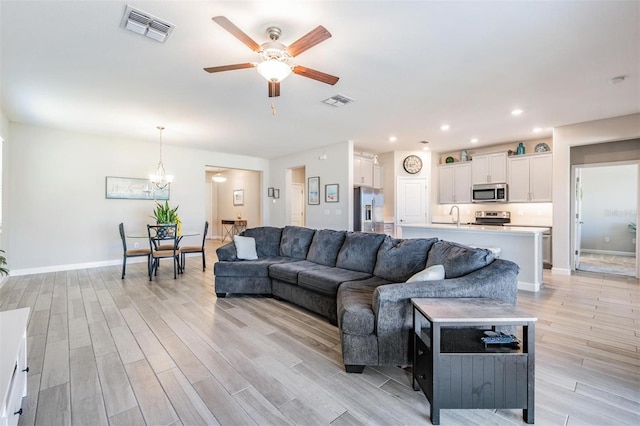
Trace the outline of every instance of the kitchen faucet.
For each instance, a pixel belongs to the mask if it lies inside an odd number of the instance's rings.
[[[457,227],[460,227],[460,211],[458,206],[457,205],[453,205],[450,210],[449,214],[452,215],[453,213],[454,207],[457,211],[457,217],[456,221]]]

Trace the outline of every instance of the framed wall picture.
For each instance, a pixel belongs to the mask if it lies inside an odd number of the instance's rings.
[[[244,193],[243,189],[238,189],[233,191],[233,205],[236,206],[243,206],[244,204]]]
[[[326,185],[325,186],[325,202],[328,203],[334,203],[339,202],[339,184],[328,184]]]
[[[148,179],[106,176],[105,183],[105,199],[112,199],[150,200],[169,200],[170,190],[170,183],[165,189],[159,189],[152,183]]]
[[[319,191],[320,185],[320,179],[317,175],[316,177],[308,177],[308,205],[320,205],[320,195]]]
[[[273,194],[273,198],[275,199],[279,199],[280,192],[279,189],[274,189]]]
[[[274,197],[274,189],[273,187],[269,187],[268,190],[268,197]]]

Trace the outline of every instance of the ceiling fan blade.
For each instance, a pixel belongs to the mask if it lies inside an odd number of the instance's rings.
[[[298,75],[316,80],[331,85],[335,85],[339,79],[338,77],[315,70],[305,67],[298,65],[293,68],[293,72]]]
[[[218,24],[246,45],[252,50],[258,53],[261,49],[260,45],[257,43],[249,36],[245,33],[228,19],[223,16],[216,16],[211,19]]]
[[[314,46],[323,41],[331,37],[331,33],[322,26],[318,26],[318,27],[308,33],[290,45],[286,49],[288,54],[294,57]]]
[[[251,68],[255,67],[257,65],[254,63],[243,63],[241,64],[237,64],[221,66],[211,67],[204,68],[205,71],[211,73],[240,69]]]
[[[268,96],[271,97],[276,97],[280,96],[280,82],[278,82],[268,81]]]

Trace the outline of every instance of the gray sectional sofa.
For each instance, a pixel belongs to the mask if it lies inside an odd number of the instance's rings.
[[[231,242],[217,249],[218,262],[214,266],[215,292],[219,298],[231,293],[273,295],[324,316],[339,327],[342,344],[343,360],[347,372],[360,372],[368,365],[411,365],[411,351],[412,311],[410,299],[420,297],[489,297],[516,304],[518,266],[512,262],[495,258],[490,250],[469,247],[435,238],[407,239],[396,239],[383,234],[313,229],[291,226],[281,227],[261,227],[244,230],[242,236],[255,238],[257,260],[243,260],[238,258],[235,244]],[[432,265],[443,265],[446,278],[433,281],[406,282],[410,277]]]

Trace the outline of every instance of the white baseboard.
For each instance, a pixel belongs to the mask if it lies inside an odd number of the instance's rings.
[[[121,259],[96,262],[81,263],[77,264],[56,265],[43,267],[20,269],[12,269],[10,272],[10,276],[20,276],[56,272],[103,267],[112,266],[122,266],[122,259]],[[146,262],[146,258],[142,257],[136,257],[127,259],[127,264],[140,263]],[[201,253],[189,253],[184,255],[187,257],[201,256]]]
[[[569,269],[564,268],[552,267],[551,269],[551,273],[555,275],[564,275],[568,276],[571,275],[571,270]]]
[[[517,286],[518,290],[521,290],[535,292],[541,291],[540,290],[542,286],[539,284],[519,281],[518,282]]]
[[[612,251],[607,250],[585,249],[581,249],[582,254],[583,253],[594,254],[613,255],[618,256],[635,257],[635,253],[634,252]]]

